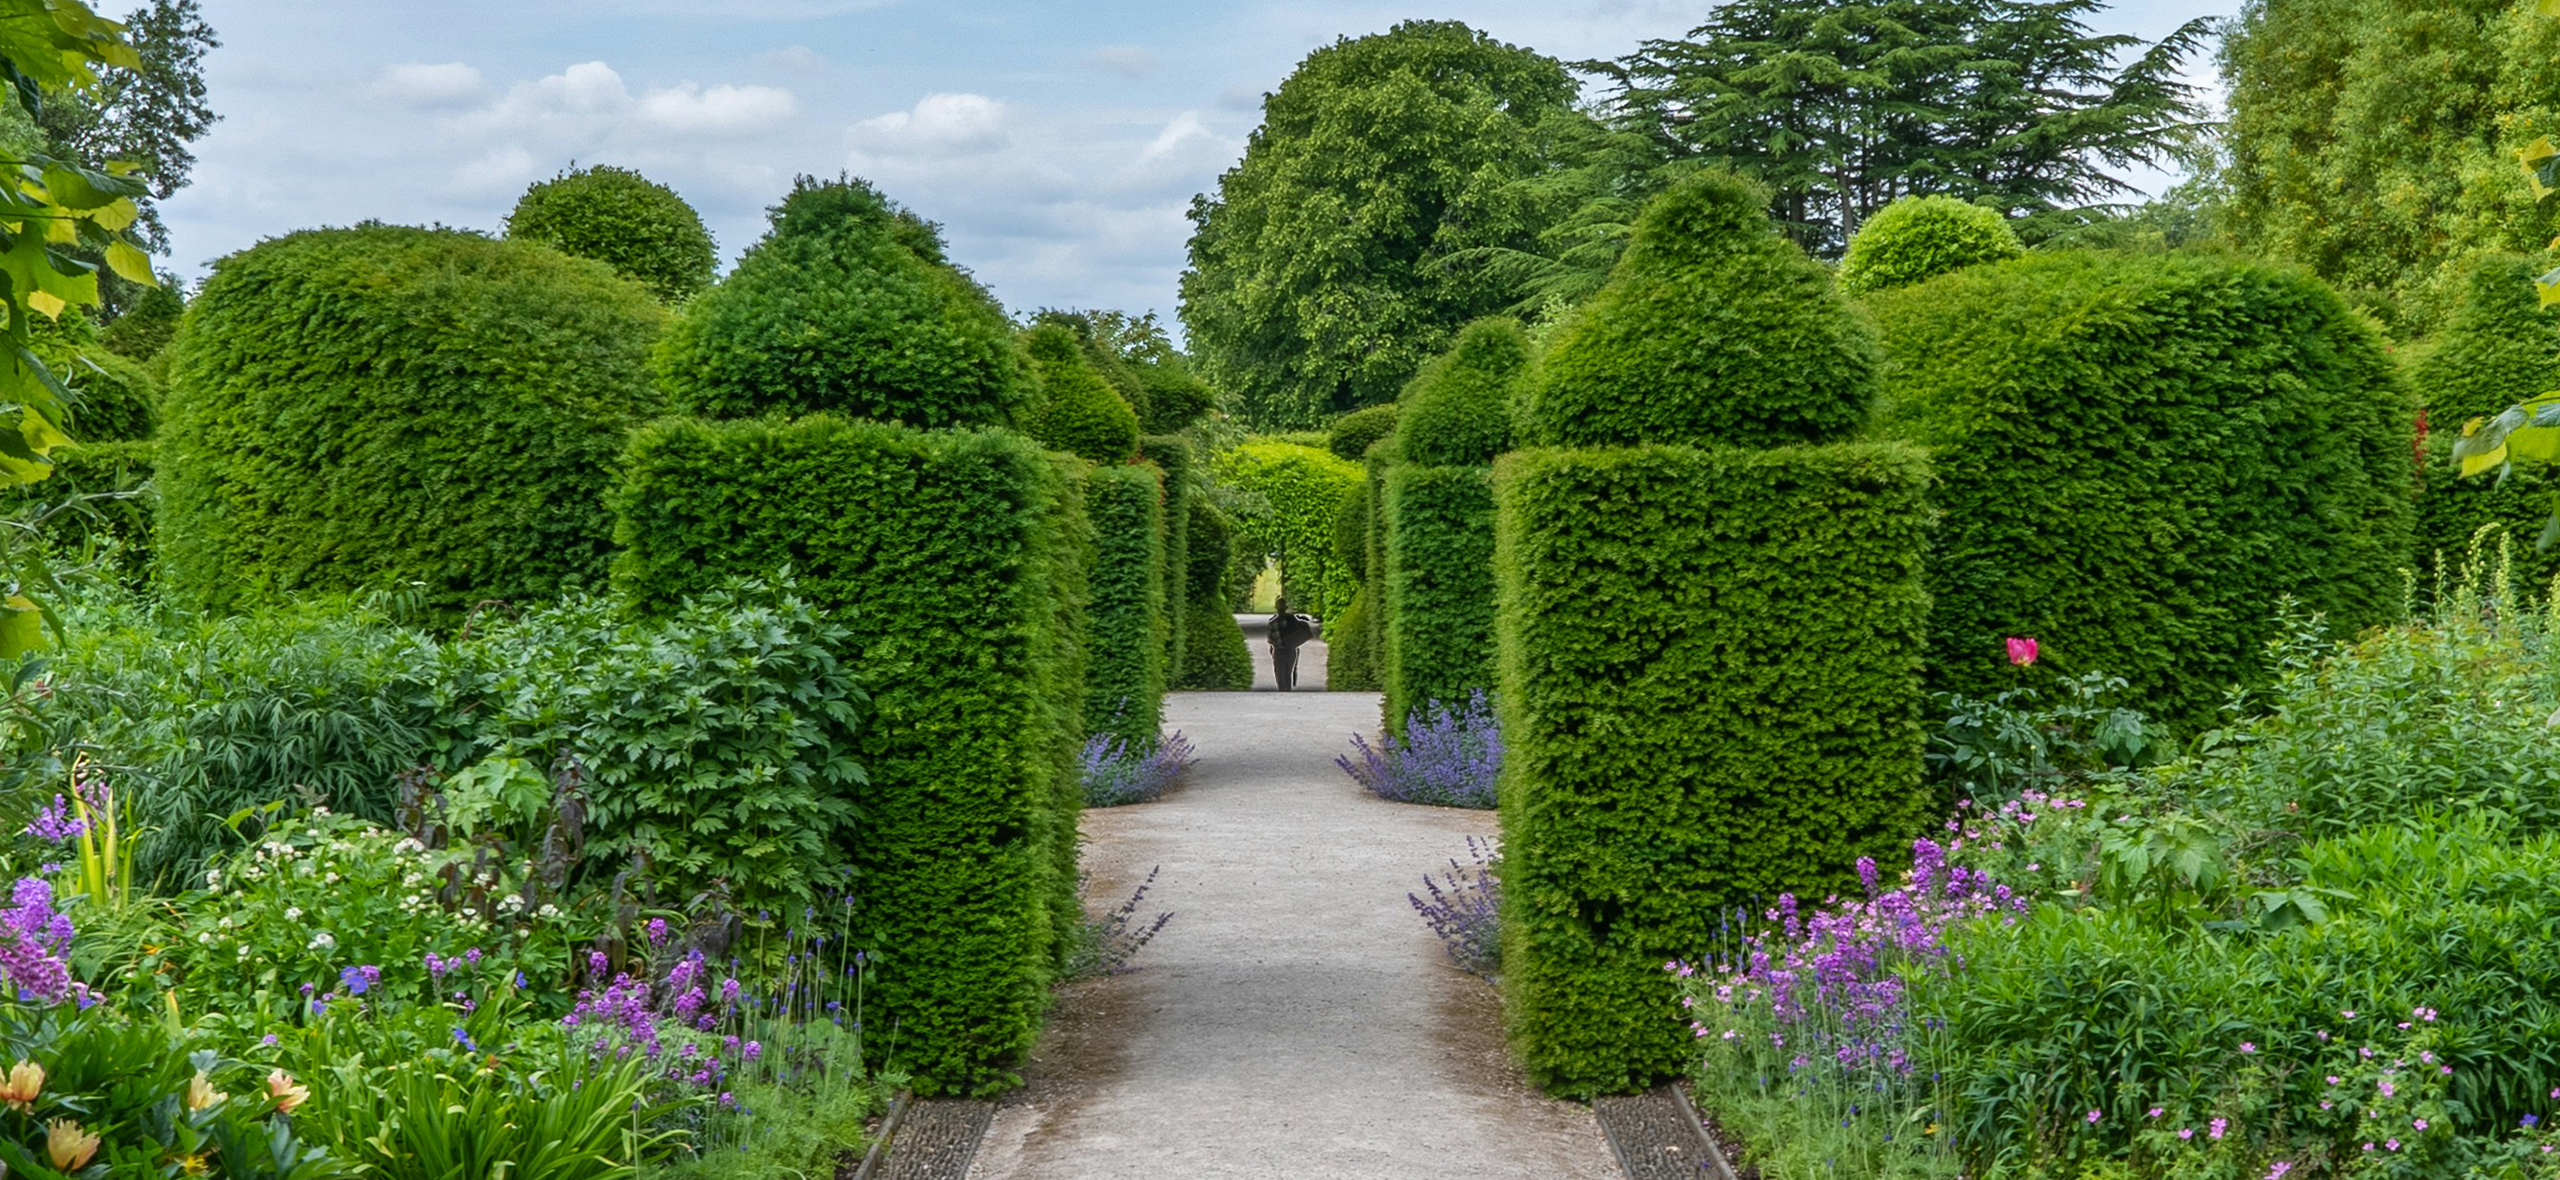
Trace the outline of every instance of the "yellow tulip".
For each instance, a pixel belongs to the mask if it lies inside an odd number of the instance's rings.
[[[51,1162],[57,1170],[68,1172],[82,1168],[93,1158],[100,1144],[99,1135],[82,1131],[77,1122],[69,1119],[55,1119],[47,1124],[47,1151]]]
[[[226,1100],[228,1094],[214,1089],[206,1073],[200,1069],[189,1082],[184,1097],[185,1103],[190,1112],[201,1112]]]
[[[309,1091],[307,1086],[296,1084],[293,1078],[280,1069],[271,1072],[267,1079],[267,1088],[279,1112],[290,1114],[309,1099]]]
[[[41,1092],[46,1075],[40,1066],[28,1060],[20,1060],[10,1069],[4,1082],[0,1082],[0,1102],[4,1102],[9,1109],[21,1112],[28,1111]]]

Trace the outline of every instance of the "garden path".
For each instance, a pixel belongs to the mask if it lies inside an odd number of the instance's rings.
[[[1386,803],[1362,791],[1331,762],[1355,730],[1374,730],[1381,705],[1377,693],[1181,693],[1169,698],[1166,725],[1194,741],[1200,757],[1181,785],[1155,803],[1086,812],[1084,829],[1096,903],[1117,903],[1156,865],[1162,869],[1140,915],[1177,915],[1124,975],[1071,985],[1017,1095],[1002,1105],[969,1173],[972,1180],[1137,1180],[1490,1178],[1609,1179],[1618,1169],[1588,1108],[1539,1097],[1507,1059],[1493,990],[1454,968],[1406,901],[1424,872],[1466,855],[1466,837],[1493,832],[1492,814]]]

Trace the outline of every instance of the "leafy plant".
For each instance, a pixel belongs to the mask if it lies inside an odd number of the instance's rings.
[[[631,170],[605,165],[565,172],[530,186],[507,216],[507,237],[541,243],[576,257],[598,260],[649,288],[666,302],[676,303],[712,284],[717,260],[713,239],[695,210],[672,190]]]
[[[1947,718],[1932,737],[1926,757],[1936,779],[1954,792],[1950,799],[1970,799],[1977,805],[1996,806],[2031,790],[2052,794],[2070,790],[2100,774],[2152,764],[2170,752],[2165,738],[2139,709],[2110,702],[2127,689],[2125,680],[2095,672],[2059,681],[2058,699],[2047,704],[2045,691],[2032,687],[2014,688],[1985,701],[1953,693],[1933,694],[1933,707]]]

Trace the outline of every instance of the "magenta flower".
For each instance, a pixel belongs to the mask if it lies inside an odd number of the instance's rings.
[[[2271,1166],[2265,1180],[2281,1180],[2292,1168],[2291,1161],[2278,1161]]]
[[[2029,666],[2036,662],[2039,650],[2038,641],[2031,637],[2009,637],[2005,641],[2009,661],[2015,666]]]
[[[2228,1119],[2217,1117],[2210,1122],[2209,1138],[2216,1140],[2223,1138],[2228,1126]]]
[[[2086,1121],[2090,1124],[2094,1125],[2101,1121],[2102,1116],[2101,1111],[2093,1109],[2086,1114]]]

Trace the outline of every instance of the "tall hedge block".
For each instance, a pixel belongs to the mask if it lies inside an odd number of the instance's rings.
[[[157,451],[160,541],[167,594],[191,606],[222,611],[417,582],[433,605],[455,613],[486,598],[530,602],[605,581],[614,523],[603,502],[628,431],[659,408],[644,363],[666,316],[652,295],[601,265],[540,246],[456,231],[376,225],[289,233],[221,259],[191,304],[177,338]]]
[[[1183,667],[1186,627],[1181,623],[1186,597],[1191,521],[1198,462],[1190,439],[1180,435],[1147,435],[1139,440],[1139,455],[1163,471],[1165,536],[1163,571],[1165,612],[1172,622],[1167,631],[1165,664],[1169,685]]]
[[[1204,498],[1195,497],[1190,500],[1184,602],[1180,620],[1184,631],[1183,660],[1174,686],[1184,690],[1219,691],[1249,691],[1254,685],[1254,668],[1242,631],[1228,606],[1233,534],[1222,514]]]
[[[1153,750],[1160,730],[1167,673],[1165,646],[1169,624],[1164,595],[1165,515],[1161,473],[1149,464],[1095,467],[1088,476],[1085,503],[1097,540],[1090,580],[1084,720],[1088,734],[1116,736],[1131,750]]]
[[[1074,890],[1075,753],[1081,740],[1087,576],[1095,541],[1082,504],[1082,467],[1007,431],[926,432],[818,415],[792,421],[659,421],[634,436],[614,504],[619,515],[617,585],[647,607],[663,609],[737,571],[792,567],[801,592],[852,622],[857,669],[872,699],[855,756],[867,772],[850,859],[856,865],[854,938],[880,955],[874,1028],[898,1027],[894,1060],[930,1092],[979,1092],[1003,1084],[1036,1032],[1064,933],[1079,919]]]
[[[2440,555],[2447,566],[2459,566],[2474,531],[2495,522],[2527,542],[2538,536],[2551,513],[2555,485],[2548,467],[2519,463],[2503,477],[2458,478],[2449,451],[2466,420],[2495,415],[2517,403],[2560,388],[2560,316],[2541,306],[2534,280],[2545,268],[2525,256],[2500,254],[2477,259],[2466,276],[2461,299],[2449,323],[2410,372],[2410,383],[2425,407],[2431,429],[2419,503],[2415,560],[2419,568],[2432,568]],[[2560,572],[2560,546],[2547,550],[2523,543],[2515,547],[2519,576],[2539,587]]]
[[[1871,299],[1889,357],[1875,432],[1927,446],[1936,457],[1943,517],[1931,559],[1933,686],[1983,696],[2043,678],[2101,671],[2125,678],[2153,715],[2191,729],[2213,723],[2230,687],[2255,680],[2280,596],[2291,595],[2346,635],[2397,613],[2410,546],[2414,406],[2377,337],[2326,286],[2298,272],[2224,258],[2053,254],[1970,268]],[[2004,637],[2038,638],[2041,662],[2025,671],[2006,664]]]
[[[1684,1072],[1694,1061],[1665,961],[1710,951],[1731,907],[1854,890],[1857,857],[1889,858],[1923,822],[1919,661],[1928,602],[1921,578],[1929,515],[1927,460],[1904,445],[1846,444],[1753,451],[1652,447],[1514,452],[1495,465],[1501,725],[1507,747],[1502,790],[1505,1009],[1515,1046],[1534,1079],[1554,1092],[1581,1094],[1629,1089]]]
[[[1494,509],[1490,468],[1475,466],[1426,467],[1407,464],[1390,468],[1385,483],[1386,592],[1392,602],[1385,642],[1386,721],[1390,732],[1401,733],[1410,715],[1436,702],[1457,705],[1476,692],[1494,690]]]

